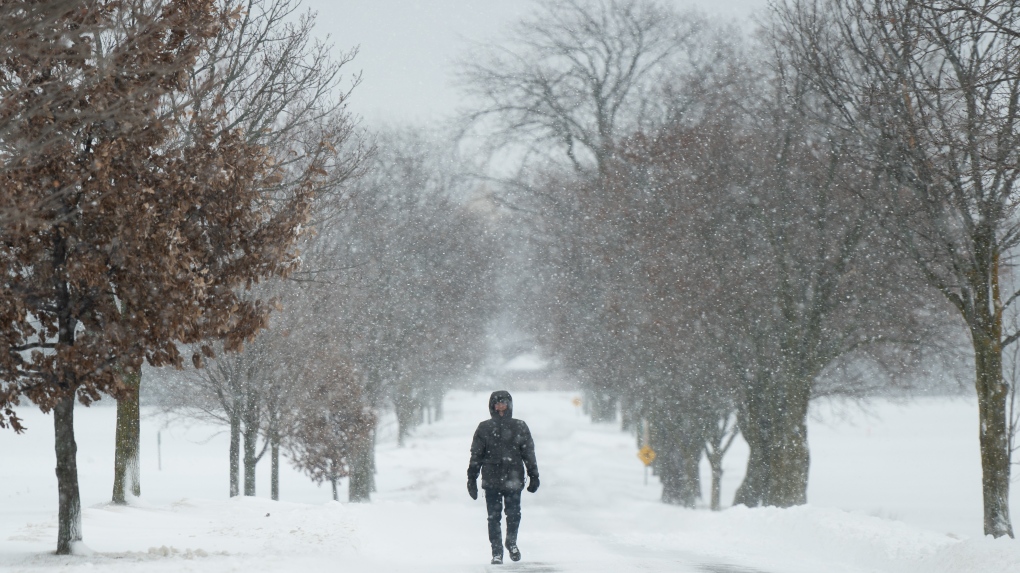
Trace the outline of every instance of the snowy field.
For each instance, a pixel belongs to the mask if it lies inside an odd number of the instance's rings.
[[[524,494],[520,544],[523,562],[489,567],[484,502],[471,500],[464,489],[467,452],[474,426],[487,415],[486,393],[456,392],[448,397],[444,421],[421,427],[403,449],[395,446],[392,421],[384,423],[378,453],[378,490],[370,504],[334,503],[328,486],[318,487],[285,465],[281,476],[282,503],[268,499],[268,459],[259,464],[259,497],[227,499],[227,437],[220,427],[143,418],[142,497],[129,507],[110,506],[115,411],[109,406],[76,409],[79,469],[84,510],[84,537],[90,556],[55,557],[56,490],[50,417],[24,409],[29,432],[22,436],[0,431],[0,571],[232,571],[457,572],[506,571],[559,572],[856,573],[860,572],[977,573],[1020,572],[1020,543],[982,538],[975,405],[963,399],[922,398],[905,405],[880,400],[865,411],[828,404],[816,407],[809,435],[812,457],[809,506],[786,510],[733,508],[717,513],[664,506],[657,501],[661,489],[653,476],[646,485],[633,438],[611,425],[593,425],[571,405],[571,392],[515,393],[515,416],[527,420],[535,437],[543,485],[537,494]],[[738,442],[727,458],[723,500],[728,504],[740,479],[747,450]],[[162,443],[162,470],[158,469],[157,431]],[[1013,519],[1020,520],[1020,504],[1012,504]]]

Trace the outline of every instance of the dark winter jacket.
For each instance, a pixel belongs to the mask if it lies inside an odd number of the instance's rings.
[[[496,391],[489,397],[489,408],[491,419],[481,422],[475,431],[471,446],[471,455],[467,473],[469,481],[474,482],[481,471],[482,487],[506,491],[521,491],[524,486],[525,467],[529,478],[538,479],[538,472],[534,442],[527,424],[524,421],[512,418],[512,398],[507,391]],[[495,404],[501,399],[507,400],[508,406],[504,416],[499,416],[495,409]]]

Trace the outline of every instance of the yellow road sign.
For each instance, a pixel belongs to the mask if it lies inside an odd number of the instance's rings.
[[[649,446],[645,445],[639,451],[637,455],[639,459],[643,462],[645,466],[649,465],[655,460],[656,454],[653,449]]]

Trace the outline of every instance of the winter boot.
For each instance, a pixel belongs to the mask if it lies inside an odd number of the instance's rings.
[[[521,554],[516,544],[516,542],[508,539],[506,542],[506,547],[509,553],[510,559],[515,562],[520,561],[521,559]]]
[[[491,560],[491,564],[496,565],[501,565],[503,562],[503,556],[502,552],[494,552]]]

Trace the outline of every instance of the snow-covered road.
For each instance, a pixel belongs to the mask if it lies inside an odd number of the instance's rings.
[[[163,470],[157,469],[155,436],[162,420],[151,415],[143,421],[143,497],[127,508],[107,505],[112,478],[113,408],[77,409],[85,539],[92,556],[54,557],[56,498],[50,418],[26,410],[30,432],[22,437],[0,432],[0,571],[50,572],[79,571],[226,571],[463,572],[501,571],[611,573],[625,571],[695,573],[947,573],[1020,571],[1020,552],[1015,541],[971,538],[837,507],[808,506],[786,510],[733,508],[718,513],[665,506],[657,501],[660,490],[654,476],[646,487],[633,438],[612,425],[593,425],[571,405],[572,393],[515,393],[515,415],[529,422],[535,437],[543,484],[537,494],[524,494],[520,544],[524,561],[489,567],[484,502],[469,499],[465,486],[467,451],[474,426],[486,416],[487,393],[455,392],[447,398],[445,420],[420,427],[403,449],[384,433],[378,452],[378,490],[370,504],[332,503],[328,487],[316,487],[288,467],[283,475],[282,503],[265,499],[268,468],[260,468],[260,498],[226,498],[226,436],[213,426],[175,422],[161,430]],[[835,486],[853,501],[856,480],[867,480],[872,464],[884,464],[886,475],[891,471],[889,461],[863,458],[853,462],[860,470]],[[834,439],[822,428],[812,435],[823,478],[828,466],[826,445]],[[739,449],[729,461],[724,500],[736,485],[743,460]],[[935,403],[942,427],[969,406]],[[913,434],[914,447],[893,454],[928,456],[919,444],[934,437]],[[871,421],[877,435],[890,430],[877,419]],[[909,437],[882,434],[882,445]],[[952,507],[952,495],[930,501]],[[885,475],[891,484],[913,478]],[[823,489],[816,497],[831,499],[834,494]],[[908,511],[894,507],[871,513]],[[839,435],[856,430],[845,426]]]

